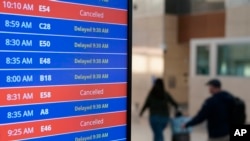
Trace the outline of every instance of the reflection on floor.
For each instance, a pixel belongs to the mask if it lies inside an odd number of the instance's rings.
[[[152,133],[148,123],[147,118],[144,117],[140,119],[139,120],[138,116],[133,116],[132,121],[132,141],[152,141]],[[205,128],[202,126],[195,128],[192,134],[191,141],[207,141],[207,137]],[[171,141],[171,132],[169,126],[165,132],[165,141]]]

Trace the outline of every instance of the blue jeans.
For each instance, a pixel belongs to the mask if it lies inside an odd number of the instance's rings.
[[[154,136],[154,141],[164,141],[164,137],[163,132],[166,127],[167,127],[169,119],[168,117],[153,115],[155,116],[150,116],[150,123]]]

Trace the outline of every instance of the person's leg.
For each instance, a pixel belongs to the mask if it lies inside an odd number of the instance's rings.
[[[161,129],[162,131],[162,127],[161,120],[158,116],[151,116],[150,119],[150,123],[154,136],[154,141],[163,141],[163,135]]]
[[[161,141],[164,141],[164,131],[168,124],[168,118],[166,117],[160,117],[159,122],[160,120],[160,128],[159,126],[160,130],[159,128],[160,132],[159,135],[160,133],[160,137]]]
[[[150,120],[149,118],[151,128],[153,133],[153,137],[154,141],[157,141],[157,134],[156,136],[157,132],[157,125],[156,121],[155,116],[150,116]]]

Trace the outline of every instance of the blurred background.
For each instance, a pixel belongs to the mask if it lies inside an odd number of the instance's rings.
[[[149,115],[145,114],[142,118],[139,118],[139,112],[142,107],[155,78],[160,77],[164,79],[166,89],[171,93],[173,97],[182,107],[189,116],[193,116],[199,109],[204,101],[209,95],[205,83],[212,78],[219,78],[223,84],[223,88],[231,92],[235,95],[245,100],[247,107],[247,113],[250,115],[250,97],[249,93],[250,79],[250,0],[133,0],[133,76],[132,99],[132,141],[152,141],[152,134],[147,120]],[[205,141],[207,137],[205,126],[203,125],[195,128],[192,137],[192,141]],[[171,136],[169,127],[165,132],[167,140],[170,140]],[[250,121],[249,115],[248,121]]]

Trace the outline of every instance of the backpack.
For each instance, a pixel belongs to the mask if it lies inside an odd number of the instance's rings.
[[[231,110],[230,121],[232,125],[242,125],[246,123],[246,107],[245,102],[241,99],[237,97],[234,97],[233,100]]]

